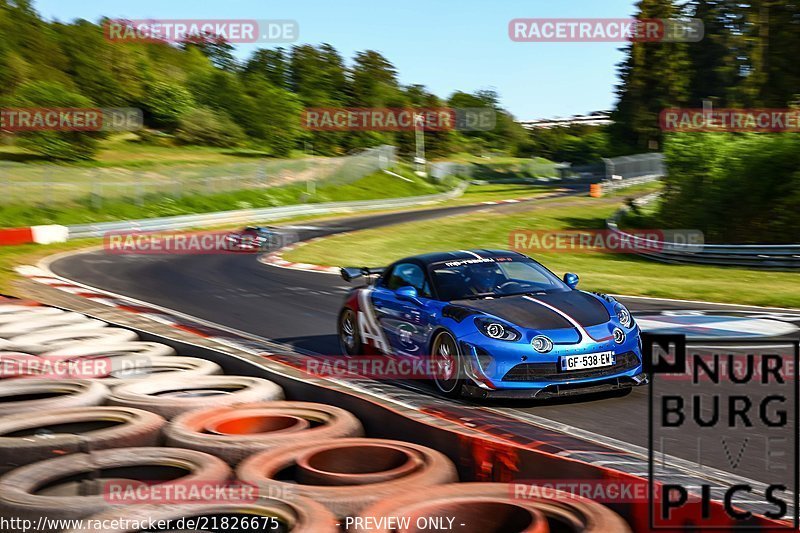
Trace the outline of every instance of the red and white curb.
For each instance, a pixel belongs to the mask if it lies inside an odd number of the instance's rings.
[[[523,198],[507,199],[495,201],[484,201],[479,203],[482,205],[495,205],[502,204],[517,203],[529,201],[537,199],[533,197],[525,197]]]
[[[235,330],[221,326],[152,304],[92,287],[57,276],[43,267],[24,265],[14,268],[19,274],[31,280],[70,294],[85,298],[93,302],[135,314],[182,331],[194,334],[226,346],[242,349],[261,355],[272,355],[274,350],[268,343],[251,340]]]
[[[66,226],[58,225],[38,225],[36,226],[13,228],[0,228],[0,246],[10,245],[31,244],[29,243],[47,244],[65,242],[69,236],[69,231]]]
[[[325,239],[327,237],[319,237],[296,243],[289,245],[268,254],[259,256],[258,261],[269,266],[294,270],[339,275],[340,268],[332,266],[318,265],[306,263],[291,262],[283,258],[283,254],[309,244]],[[339,236],[350,234],[349,232],[335,234]]]

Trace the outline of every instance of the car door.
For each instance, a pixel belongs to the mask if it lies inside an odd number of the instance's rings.
[[[423,353],[430,323],[427,304],[431,295],[426,273],[419,264],[411,263],[399,263],[393,267],[384,281],[375,288],[372,299],[377,318],[395,352],[407,355]],[[398,298],[396,289],[409,286],[414,287],[419,296],[417,303]]]

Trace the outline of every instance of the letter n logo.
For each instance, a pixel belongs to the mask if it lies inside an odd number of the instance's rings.
[[[667,334],[641,333],[644,371],[650,375],[659,373],[678,374],[684,374],[686,370],[687,360],[685,335]]]

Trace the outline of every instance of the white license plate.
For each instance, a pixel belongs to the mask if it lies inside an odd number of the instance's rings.
[[[564,356],[560,357],[560,366],[562,371],[569,371],[603,367],[615,365],[615,357],[612,351],[605,352]]]

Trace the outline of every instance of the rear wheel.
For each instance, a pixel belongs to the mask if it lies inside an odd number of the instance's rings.
[[[464,382],[463,378],[463,361],[458,351],[457,343],[454,337],[448,332],[441,332],[435,338],[432,346],[431,355],[434,376],[433,381],[435,386],[440,392],[449,397],[457,397],[461,394],[461,390]]]
[[[358,330],[356,314],[351,308],[345,308],[340,315],[338,325],[338,333],[340,348],[343,354],[350,355],[361,355],[361,342]]]

